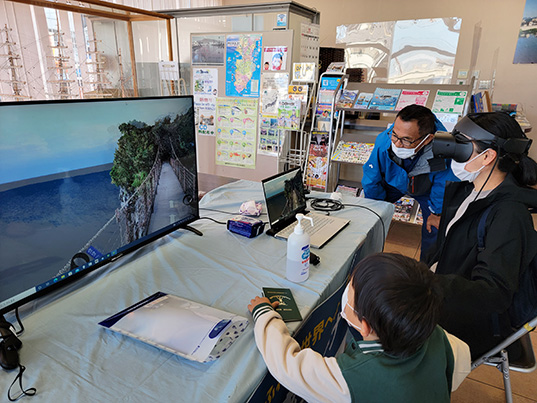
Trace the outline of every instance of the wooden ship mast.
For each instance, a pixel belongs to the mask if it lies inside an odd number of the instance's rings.
[[[11,28],[8,28],[7,23],[4,28],[0,29],[0,33],[5,34],[5,39],[3,43],[0,43],[0,58],[5,58],[6,62],[1,64],[2,66],[2,70],[7,71],[9,79],[0,79],[0,82],[9,84],[11,88],[12,93],[0,93],[0,97],[10,100],[20,101],[30,99],[31,97],[23,93],[27,83],[21,79],[22,60],[21,55],[17,52],[16,47],[17,43],[13,41],[10,37]]]

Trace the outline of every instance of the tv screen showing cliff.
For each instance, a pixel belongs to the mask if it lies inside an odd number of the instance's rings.
[[[193,100],[191,96],[175,97],[54,101],[0,103],[0,312],[9,310],[95,268],[156,238],[199,218]]]

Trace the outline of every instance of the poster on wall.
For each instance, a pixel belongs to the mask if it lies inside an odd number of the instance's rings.
[[[225,35],[192,35],[191,37],[192,65],[224,65],[225,49]]]
[[[311,83],[315,82],[315,68],[316,64],[312,62],[307,62],[303,63],[293,63],[293,75],[292,80],[295,81]]]
[[[313,62],[317,65],[319,57],[320,35],[320,25],[316,24],[308,23],[301,23],[300,51],[300,62]]]
[[[530,64],[537,63],[537,0],[526,0],[525,7],[519,33],[513,63],[516,64]]]
[[[193,95],[205,95],[218,96],[218,70],[215,68],[195,68],[193,71]]]
[[[261,71],[262,34],[238,34],[236,35],[228,35],[226,41],[226,96],[233,97],[248,97],[259,98],[259,86]]]
[[[209,95],[205,95],[194,95],[195,115],[195,121],[198,135],[211,136],[215,136],[216,132],[215,124],[216,106],[216,97]]]
[[[277,115],[278,111],[278,107],[280,100],[287,98],[287,90],[289,79],[288,73],[263,73],[261,81],[261,115]]]
[[[288,46],[277,46],[273,47],[263,47],[263,71],[278,71],[287,69],[287,58]]]
[[[255,169],[256,159],[257,129],[258,99],[230,98],[217,98],[216,103],[216,143],[215,152],[216,164],[244,168]]]

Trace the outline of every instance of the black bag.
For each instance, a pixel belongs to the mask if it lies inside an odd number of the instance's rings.
[[[531,261],[528,267],[523,268],[519,276],[519,290],[514,294],[512,303],[509,309],[509,315],[511,320],[511,324],[516,328],[522,327],[526,323],[537,316],[537,254]],[[478,224],[477,234],[478,240],[478,250],[481,251],[485,249],[485,226],[488,215],[493,205],[489,205],[483,213]]]

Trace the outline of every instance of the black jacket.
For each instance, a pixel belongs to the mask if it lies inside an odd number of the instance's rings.
[[[508,175],[504,181],[486,197],[471,203],[467,210],[445,235],[446,226],[454,216],[461,203],[474,188],[470,182],[450,183],[446,188],[442,215],[437,242],[437,255],[431,259],[429,263],[438,262],[437,271],[444,293],[444,302],[441,315],[440,325],[449,332],[457,336],[469,345],[473,359],[477,358],[513,332],[507,311],[512,301],[513,295],[517,289],[520,272],[537,253],[537,235],[528,208],[537,208],[537,190],[518,186],[514,178]],[[494,204],[486,221],[485,250],[477,251],[477,227],[482,213],[489,204]]]

